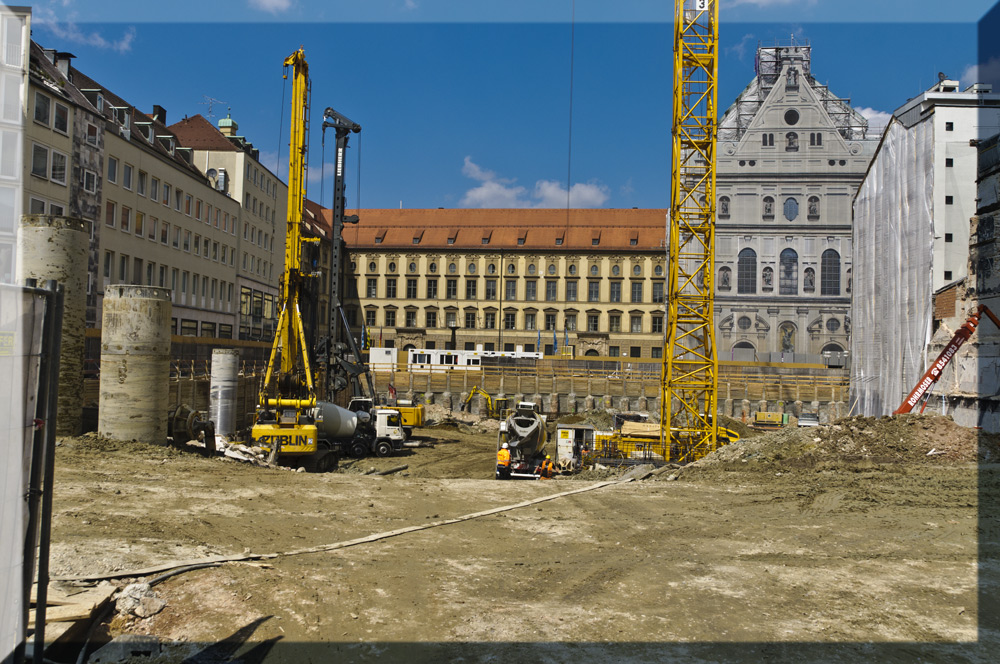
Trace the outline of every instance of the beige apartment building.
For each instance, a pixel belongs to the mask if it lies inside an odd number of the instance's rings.
[[[665,210],[543,210],[539,209],[451,210],[388,210],[360,210],[360,223],[343,231],[349,256],[346,313],[353,326],[364,320],[374,344],[405,349],[414,348],[516,350],[568,355],[655,359],[662,357],[664,324],[665,250]]]
[[[169,128],[183,146],[192,150],[193,163],[205,174],[213,187],[241,204],[241,216],[236,231],[239,243],[234,265],[237,269],[237,291],[239,295],[239,338],[255,340],[272,339],[277,320],[278,288],[284,264],[288,193],[287,185],[259,161],[259,151],[245,137],[238,134],[238,123],[229,116],[220,120],[217,128],[199,114],[173,124]]]

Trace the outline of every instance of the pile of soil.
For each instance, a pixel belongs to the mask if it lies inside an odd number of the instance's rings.
[[[903,415],[879,418],[858,416],[841,419],[828,426],[801,428],[787,428],[746,439],[726,446],[690,465],[689,469],[739,465],[771,465],[789,468],[833,468],[853,465],[892,464],[926,464],[990,462],[1000,459],[1000,436],[958,426],[950,417],[935,415]]]

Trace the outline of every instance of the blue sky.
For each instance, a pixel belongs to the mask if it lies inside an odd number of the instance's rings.
[[[242,133],[261,150],[263,161],[285,175],[289,89],[282,79],[282,59],[303,45],[312,75],[312,134],[310,144],[310,198],[320,200],[321,113],[329,105],[362,125],[362,134],[352,136],[347,183],[348,207],[357,205],[359,147],[361,207],[463,207],[566,206],[567,179],[571,180],[573,207],[666,207],[668,203],[672,2],[634,0],[494,0],[370,0],[364,1],[248,0],[154,3],[112,0],[48,0],[34,4],[34,40],[77,55],[76,66],[146,112],[156,103],[166,107],[171,124],[187,115],[209,115],[208,97],[217,121],[230,107]],[[758,42],[809,40],[813,47],[813,74],[872,117],[891,111],[932,84],[940,71],[969,84],[976,76],[976,21],[993,6],[994,0],[967,0],[958,4],[926,0],[722,0],[720,104],[724,110],[753,77],[753,55]],[[331,168],[327,167],[322,202],[329,206]],[[570,106],[571,36],[572,40],[572,113]]]

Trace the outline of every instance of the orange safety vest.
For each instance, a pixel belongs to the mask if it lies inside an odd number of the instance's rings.
[[[540,469],[540,474],[542,478],[547,479],[551,478],[554,473],[554,463],[550,460],[546,460],[541,463]]]
[[[497,465],[502,466],[509,466],[511,461],[511,456],[509,450],[501,448],[497,453]]]

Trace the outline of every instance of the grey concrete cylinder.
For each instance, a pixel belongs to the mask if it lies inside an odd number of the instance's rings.
[[[165,443],[167,438],[167,412],[169,404],[169,389],[171,301],[169,289],[140,286],[115,285],[105,288],[103,304],[100,400],[98,418],[98,432],[106,437],[155,443]]]
[[[33,277],[42,283],[48,280],[56,280],[63,286],[64,306],[62,326],[56,431],[58,435],[72,436],[81,433],[84,386],[83,370],[86,320],[86,299],[90,222],[80,219],[42,215],[26,215],[21,218],[17,238],[18,283]]]
[[[217,433],[226,436],[232,436],[236,431],[235,415],[240,363],[240,351],[235,349],[225,349],[217,348],[212,350],[210,392],[210,418],[214,424]]]

